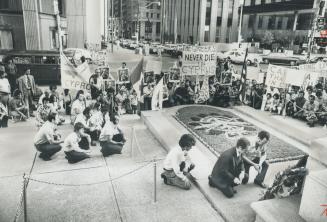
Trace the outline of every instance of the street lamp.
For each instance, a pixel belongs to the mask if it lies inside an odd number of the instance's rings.
[[[140,34],[140,26],[139,21],[140,9],[139,0],[137,0],[138,6],[137,21],[137,31],[136,35],[137,39],[136,43],[137,45],[139,40]],[[160,7],[161,3],[162,2],[159,1],[155,2],[146,3],[148,4],[143,7],[147,8],[151,6],[151,5],[156,4]]]
[[[242,23],[243,12],[244,0],[240,0],[239,2],[240,6],[240,17],[238,29],[238,45],[239,45],[242,39],[241,33]]]

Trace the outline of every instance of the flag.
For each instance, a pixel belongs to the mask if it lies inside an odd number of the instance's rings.
[[[132,72],[130,75],[130,80],[132,85],[133,85],[140,80],[142,71],[143,71],[143,64],[144,62],[143,57],[138,63],[136,67]]]
[[[143,74],[141,71],[141,74],[140,79],[136,82],[134,83],[133,88],[136,92],[139,100],[141,99],[141,94],[142,96],[141,90],[143,87]]]
[[[86,61],[77,67],[74,66],[64,54],[61,54],[60,59],[61,57],[61,65],[60,63],[61,69],[61,84],[64,89],[86,90],[91,90],[91,85],[89,84],[89,80],[92,74]]]
[[[210,97],[209,92],[209,80],[207,76],[205,77],[204,78],[203,83],[201,88],[198,93],[197,103],[205,103],[209,98]]]
[[[163,97],[163,78],[161,78],[161,79],[155,87],[153,91],[153,94],[151,104],[151,109],[154,110],[160,110],[162,109]]]

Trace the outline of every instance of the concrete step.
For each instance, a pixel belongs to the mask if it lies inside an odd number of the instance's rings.
[[[301,196],[297,195],[286,198],[280,199],[274,199],[262,201],[255,202],[251,204],[251,208],[255,211],[256,215],[256,219],[255,222],[305,222],[305,220],[300,216],[299,215],[299,209],[301,200]]]

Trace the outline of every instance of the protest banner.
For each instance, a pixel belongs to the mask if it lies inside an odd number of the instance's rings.
[[[214,52],[209,52],[189,51],[183,51],[183,58],[181,72],[182,75],[194,75],[201,76],[199,75],[211,76],[216,74],[216,53]]]
[[[64,89],[86,90],[91,90],[91,85],[89,84],[89,80],[91,76],[91,72],[87,63],[85,62],[80,65],[77,67],[74,66],[64,54],[61,54],[61,65],[60,63],[61,69],[61,84]]]
[[[286,68],[279,66],[269,64],[267,72],[266,81],[266,85],[269,86],[280,88],[285,88],[285,83],[287,68]]]

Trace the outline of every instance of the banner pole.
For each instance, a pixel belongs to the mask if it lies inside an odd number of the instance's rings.
[[[154,161],[153,169],[154,167],[154,203],[158,202],[157,201],[157,165],[156,158],[155,156],[153,161]]]
[[[23,199],[24,215],[24,222],[27,222],[27,205],[26,194],[27,182],[25,177],[25,173],[24,172],[23,179],[24,177],[23,192]]]

